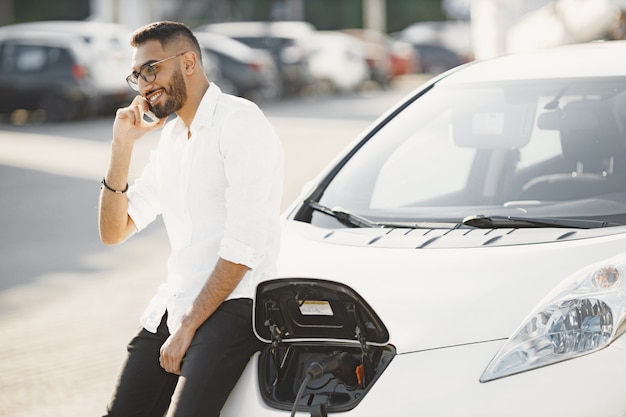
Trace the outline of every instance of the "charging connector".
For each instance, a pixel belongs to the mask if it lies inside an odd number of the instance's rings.
[[[352,356],[346,352],[341,352],[337,351],[319,361],[312,362],[307,368],[305,378],[302,383],[294,401],[291,414],[291,417],[295,416],[297,406],[301,399],[307,384],[312,380],[320,378],[324,375],[330,373],[349,389],[353,389],[359,385],[359,362]]]
[[[353,389],[359,384],[358,381],[357,369],[359,365],[359,361],[346,352],[341,352],[337,351],[318,362],[312,362],[307,371],[313,375],[313,379],[319,378],[325,374],[330,373],[349,389]]]

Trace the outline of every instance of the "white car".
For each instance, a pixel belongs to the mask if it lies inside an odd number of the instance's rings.
[[[369,69],[366,58],[365,49],[361,41],[352,36],[336,31],[315,31],[309,40],[310,51],[309,64],[311,73],[322,92],[341,93],[358,92],[369,78]]]
[[[286,213],[278,277],[258,285],[254,313],[255,331],[268,346],[251,360],[222,415],[263,417],[339,415],[349,417],[411,416],[550,417],[618,417],[626,414],[626,337],[622,337],[626,312],[626,73],[624,41],[569,46],[467,64],[432,79],[379,119],[321,173]]]

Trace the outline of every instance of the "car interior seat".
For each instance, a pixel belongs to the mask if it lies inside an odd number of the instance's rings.
[[[545,118],[539,117],[538,123],[540,128],[557,128],[560,134],[563,164],[558,164],[567,167],[567,171],[538,176],[530,180],[522,186],[520,199],[531,200],[566,200],[582,198],[626,190],[626,177],[618,174],[626,174],[621,166],[626,160],[626,148],[624,144],[624,137],[619,131],[610,102],[594,100],[585,100],[568,103],[563,109],[544,114]]]

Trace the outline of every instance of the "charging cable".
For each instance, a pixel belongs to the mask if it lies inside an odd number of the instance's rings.
[[[295,416],[297,406],[301,399],[305,389],[309,382],[319,378],[328,373],[332,373],[339,381],[349,387],[354,387],[358,385],[358,362],[346,352],[336,352],[317,362],[312,362],[306,370],[306,375],[299,389],[293,404],[291,413],[291,417]]]

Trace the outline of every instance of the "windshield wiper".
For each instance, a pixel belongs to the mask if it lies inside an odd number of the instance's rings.
[[[478,228],[539,228],[543,227],[566,228],[571,228],[586,229],[599,228],[613,226],[619,226],[620,224],[598,220],[584,219],[541,218],[533,218],[506,216],[493,216],[473,215],[463,219],[462,224],[465,225]]]
[[[314,201],[308,201],[307,204],[313,209],[333,217],[340,221],[342,223],[348,226],[367,228],[377,228],[384,227],[383,225],[348,211],[340,207],[329,208]]]
[[[360,215],[351,212],[341,207],[336,206],[332,209],[312,200],[310,200],[305,203],[315,210],[335,218],[343,224],[351,227],[372,228],[388,228],[411,229],[431,229],[435,228],[445,223],[437,222],[417,222],[413,221],[403,222],[374,221]],[[456,223],[446,222],[448,228],[456,225]]]

